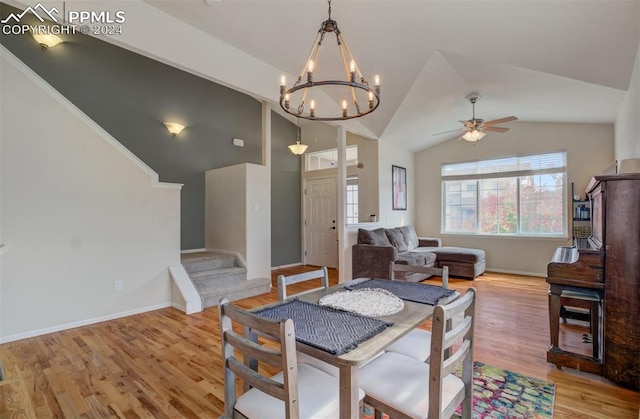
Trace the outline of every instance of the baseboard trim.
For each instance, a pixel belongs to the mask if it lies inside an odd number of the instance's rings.
[[[174,308],[176,308],[178,310],[186,313],[186,306],[179,304],[175,302],[172,302],[171,306]]]
[[[301,262],[297,262],[299,263],[296,263],[284,265],[275,266],[271,268],[272,271],[275,270],[287,268],[299,266],[301,266],[304,264]]]
[[[120,318],[170,307],[172,306],[171,301],[163,303],[136,309],[93,318],[76,322],[68,323],[56,326],[8,336],[4,337],[0,337],[0,344],[2,344],[29,338],[75,328],[103,322]]]
[[[488,272],[493,272],[500,273],[513,274],[530,276],[541,277],[547,277],[546,273],[528,272],[523,271],[507,270],[490,268],[486,268],[487,273]]]

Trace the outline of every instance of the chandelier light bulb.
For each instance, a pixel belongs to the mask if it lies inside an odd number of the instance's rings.
[[[286,78],[283,74],[281,77],[280,92],[280,93],[281,98],[286,89]]]

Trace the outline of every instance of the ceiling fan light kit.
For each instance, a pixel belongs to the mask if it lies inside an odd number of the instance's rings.
[[[336,21],[331,19],[331,0],[328,0],[328,19],[322,23],[312,46],[311,50],[297,79],[291,88],[286,88],[286,78],[282,75],[280,87],[280,105],[285,112],[300,118],[319,121],[332,121],[352,119],[364,116],[374,111],[380,105],[380,78],[376,74],[373,87],[364,78],[347,44],[339,29]],[[342,66],[346,76],[345,80],[317,80],[313,77],[319,67],[318,58],[323,40],[327,33],[335,33]],[[332,115],[323,115],[316,107],[316,99],[312,98],[312,89],[322,86],[336,86],[342,89],[345,99],[341,100],[341,105],[336,113]]]
[[[467,141],[472,142],[476,142],[482,139],[486,134],[486,133],[479,131],[474,129],[474,130],[466,132],[466,133],[461,137]]]
[[[478,93],[471,93],[465,97],[472,103],[472,119],[465,121],[458,121],[465,125],[465,127],[458,130],[447,131],[434,134],[432,135],[437,135],[462,130],[468,131],[460,138],[470,142],[476,142],[482,139],[487,134],[483,131],[488,131],[502,133],[507,132],[510,128],[499,127],[494,125],[514,121],[518,119],[517,117],[513,116],[506,117],[489,121],[484,121],[483,119],[475,117],[475,106],[477,99],[481,97]]]

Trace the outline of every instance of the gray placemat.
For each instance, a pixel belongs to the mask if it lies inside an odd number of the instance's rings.
[[[373,318],[360,315],[295,299],[272,307],[255,311],[254,314],[265,317],[278,320],[289,319],[293,320],[295,327],[296,340],[303,343],[336,355],[341,355],[355,348],[359,344],[378,334],[393,324]]]
[[[436,286],[414,282],[394,281],[383,279],[372,279],[354,285],[345,287],[352,290],[364,288],[382,288],[394,294],[398,297],[404,300],[431,305],[436,305],[441,298],[448,297],[456,291]]]

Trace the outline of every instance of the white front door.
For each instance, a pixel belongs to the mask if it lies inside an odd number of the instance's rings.
[[[324,266],[336,268],[338,264],[337,225],[337,209],[336,178],[323,178],[307,180],[305,184],[305,263],[311,265]]]

